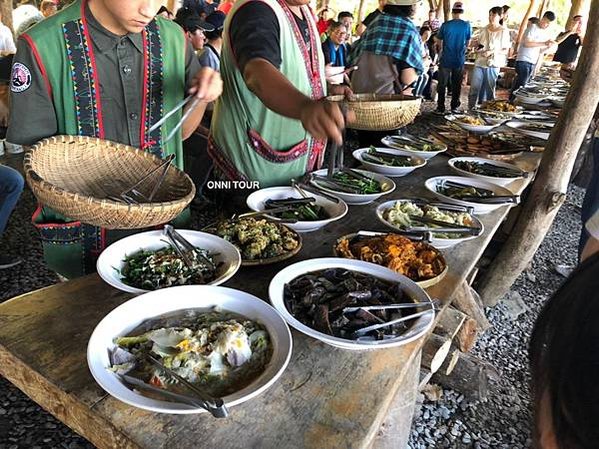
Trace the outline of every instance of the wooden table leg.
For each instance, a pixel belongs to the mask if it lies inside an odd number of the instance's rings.
[[[417,397],[419,393],[418,389],[421,360],[421,350],[418,355],[414,357],[401,385],[396,394],[389,408],[387,416],[382,425],[380,430],[372,444],[370,449],[399,449],[406,448],[409,439]]]

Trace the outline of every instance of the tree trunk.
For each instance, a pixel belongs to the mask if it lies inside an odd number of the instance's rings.
[[[588,32],[574,79],[563,109],[548,141],[540,167],[528,198],[523,207],[521,217],[508,240],[482,280],[479,291],[485,305],[492,306],[508,291],[518,277],[527,267],[550,227],[560,207],[565,200],[568,184],[577,155],[599,102],[599,77],[586,75],[599,73],[599,14],[594,14],[590,19]],[[599,11],[599,0],[592,0],[592,10]]]
[[[549,4],[549,0],[541,0],[538,12],[536,16],[539,18],[541,18],[545,12],[549,7],[548,2]]]
[[[521,40],[527,27],[528,21],[530,17],[532,17],[538,2],[537,0],[530,0],[530,4],[528,9],[523,19],[519,29],[516,44],[518,44]]]
[[[8,27],[14,34],[12,19],[13,4],[12,0],[0,0],[0,12],[2,16],[2,23]]]
[[[436,0],[436,7],[435,5],[436,13],[436,18],[442,20],[444,19],[443,14],[443,0]],[[435,0],[432,1],[435,2]]]
[[[581,15],[586,18],[588,15],[590,3],[590,0],[572,0],[572,5],[569,14],[566,29],[569,29],[571,26],[573,21],[572,18],[578,15]]]
[[[365,0],[360,0],[357,16],[357,23],[360,24],[363,22],[364,17],[365,13],[364,15]]]
[[[450,0],[443,0],[444,22],[445,21],[446,22],[450,20],[451,18],[451,9]]]

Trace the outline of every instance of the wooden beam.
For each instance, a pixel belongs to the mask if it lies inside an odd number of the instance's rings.
[[[8,27],[14,33],[13,27],[12,14],[13,8],[13,4],[12,0],[0,0],[0,12],[2,16],[2,23]]]
[[[431,334],[422,350],[422,365],[430,370],[431,374],[439,370],[450,352],[452,340],[446,337],[440,336],[435,334]]]
[[[529,8],[528,9],[522,21],[519,29],[517,38],[516,43],[517,44],[520,42],[526,30],[529,18],[533,17],[533,14],[538,4],[538,0],[530,0]]]
[[[445,21],[446,22],[450,20],[451,20],[451,0],[443,0],[444,22]]]
[[[571,4],[571,8],[569,13],[568,20],[566,25],[566,29],[570,29],[572,25],[573,21],[573,17],[580,15],[585,18],[585,23],[588,19],[588,15],[590,6],[590,0],[572,0]]]
[[[486,316],[484,310],[478,298],[469,285],[464,282],[463,284],[458,287],[452,298],[452,305],[457,309],[464,313],[476,321],[478,328],[482,333],[491,327],[491,325]]]
[[[495,305],[503,295],[507,293],[520,274],[526,269],[549,229],[559,209],[565,200],[569,181],[577,155],[599,103],[599,77],[586,75],[599,73],[599,14],[593,14],[590,19],[584,46],[571,87],[561,114],[552,132],[544,153],[542,161],[530,193],[522,208],[522,214],[510,237],[481,281],[480,293],[484,304],[488,306]],[[594,12],[599,10],[599,0],[593,0],[591,8]],[[578,235],[578,229],[573,234],[575,239]]]

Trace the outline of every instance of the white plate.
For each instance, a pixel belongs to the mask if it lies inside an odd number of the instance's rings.
[[[437,143],[445,148],[438,151],[417,151],[412,149],[408,147],[404,147],[399,141],[393,139],[392,136],[387,136],[381,139],[382,143],[400,154],[411,155],[415,155],[421,157],[426,160],[428,160],[443,152],[447,151],[447,146],[441,143]],[[406,145],[414,145],[408,142],[405,142]]]
[[[436,196],[445,202],[456,204],[473,208],[475,214],[483,215],[506,205],[510,206],[514,204],[491,204],[470,202],[452,198],[437,192],[436,187],[444,181],[451,181],[462,184],[471,186],[477,188],[481,188],[491,190],[497,195],[514,195],[511,191],[505,188],[489,182],[477,179],[467,177],[447,176],[429,178],[425,183],[425,187]]]
[[[511,128],[522,134],[532,137],[538,138],[544,140],[548,140],[550,136],[550,132],[534,131],[526,129],[521,129],[529,124],[523,121],[511,121],[505,124]]]
[[[374,179],[383,185],[384,190],[382,193],[362,195],[358,194],[345,193],[330,189],[319,184],[315,181],[311,180],[312,184],[326,192],[330,193],[346,202],[349,205],[364,205],[369,204],[383,196],[395,191],[396,186],[395,182],[385,176],[367,171],[357,169],[356,171]],[[327,173],[327,169],[323,169],[312,173],[313,174],[326,177]]]
[[[417,169],[425,166],[427,162],[424,158],[401,151],[388,148],[375,148],[379,152],[397,156],[403,156],[410,157],[416,165],[405,167],[390,167],[370,162],[363,160],[363,154],[368,152],[370,148],[363,148],[354,151],[352,154],[354,158],[365,166],[370,171],[392,177],[400,177],[405,176]]]
[[[196,308],[211,308],[216,306],[224,310],[239,314],[263,325],[268,331],[273,348],[273,355],[263,374],[252,383],[241,390],[223,398],[226,405],[231,407],[251,399],[268,389],[282,374],[289,362],[292,351],[292,341],[289,328],[281,317],[270,305],[258,298],[243,292],[227,288],[210,286],[182,286],[150,292],[132,299],[121,305],[108,314],[96,327],[88,343],[87,358],[89,368],[96,382],[111,395],[125,403],[143,409],[160,413],[183,414],[204,413],[203,409],[192,408],[188,405],[152,399],[136,393],[120,381],[116,374],[107,369],[110,365],[109,351],[115,347],[113,340],[117,337],[125,335],[145,321],[175,311]]]
[[[162,231],[148,231],[124,238],[112,244],[102,252],[96,264],[97,272],[106,283],[122,291],[137,294],[147,293],[149,291],[130,286],[122,282],[122,278],[119,272],[124,266],[125,257],[137,253],[142,250],[156,250],[168,247],[167,240]],[[241,255],[236,247],[220,237],[203,232],[187,230],[176,230],[193,245],[215,254],[214,259],[217,264],[223,262],[217,278],[208,285],[219,285],[227,281],[237,272],[241,265]]]
[[[521,170],[518,166],[504,162],[478,157],[457,157],[449,160],[448,163],[450,167],[460,175],[483,180],[493,183],[500,186],[505,186],[515,181],[515,180],[524,179],[524,176],[512,177],[508,178],[502,177],[498,177],[476,174],[460,169],[455,166],[456,162],[467,162],[484,163],[499,167],[515,170]]]
[[[308,195],[316,199],[316,204],[324,209],[331,218],[325,220],[311,221],[299,221],[293,224],[286,224],[286,226],[299,232],[309,232],[317,230],[329,224],[342,218],[347,214],[348,208],[347,204],[341,200],[338,204],[322,196],[307,192]],[[291,198],[302,198],[301,194],[293,187],[272,187],[259,190],[251,194],[246,201],[248,207],[254,211],[265,211],[265,202],[270,199],[275,200]],[[269,215],[269,217],[276,218]]]
[[[444,117],[449,121],[455,124],[461,128],[467,131],[474,133],[481,134],[485,134],[491,131],[501,125],[501,123],[496,123],[489,125],[473,125],[464,123],[458,120],[460,118],[465,116],[463,115],[448,115]]]
[[[402,335],[393,339],[376,342],[358,342],[325,334],[306,326],[292,316],[285,306],[283,293],[285,285],[298,277],[311,272],[332,268],[342,268],[374,276],[381,279],[401,284],[404,291],[416,302],[431,302],[428,294],[414,282],[408,278],[382,266],[362,261],[339,258],[322,258],[303,261],[292,265],[279,272],[272,280],[269,287],[269,295],[271,303],[289,324],[297,330],[309,336],[336,347],[354,350],[377,349],[402,346],[411,342],[423,335],[432,327],[435,314],[433,310],[412,322],[412,326]]]
[[[524,104],[528,104],[533,105],[541,103],[546,100],[546,96],[530,96],[526,94],[519,92],[515,92],[515,96],[517,100]]]
[[[481,232],[477,235],[458,238],[436,238],[432,230],[431,231],[432,237],[430,241],[431,244],[438,249],[445,249],[450,248],[460,243],[475,239],[484,233],[484,225],[479,219],[474,216],[472,216],[475,226],[480,228]],[[376,213],[379,220],[388,227],[399,233],[406,234],[405,230],[391,223],[385,219],[385,212],[395,206],[396,202],[413,202],[416,200],[410,199],[401,199],[397,200],[393,200],[380,204],[377,208]],[[442,204],[436,203],[432,203],[434,205],[442,207]]]

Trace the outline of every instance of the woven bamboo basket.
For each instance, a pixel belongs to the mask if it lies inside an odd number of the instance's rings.
[[[353,111],[356,117],[354,121],[348,124],[349,128],[368,131],[391,131],[405,126],[413,122],[420,110],[422,98],[403,95],[379,94],[357,94],[351,101],[340,95],[328,97],[332,101],[345,103],[349,109]]]
[[[169,222],[179,215],[195,197],[195,186],[189,177],[174,166],[170,167],[165,178],[151,203],[127,204],[105,198],[115,196],[131,187],[163,162],[160,158],[144,151],[120,144],[95,138],[76,136],[56,136],[41,141],[28,151],[23,162],[27,181],[38,200],[72,220],[110,229],[135,229],[155,226]],[[158,170],[136,189],[147,197],[159,180],[162,170]]]

